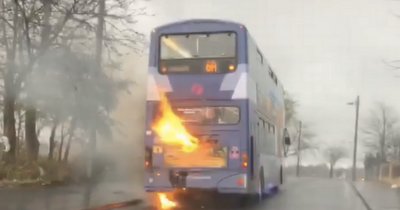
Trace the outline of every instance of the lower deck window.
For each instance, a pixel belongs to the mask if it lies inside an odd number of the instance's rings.
[[[173,107],[175,114],[179,116],[184,123],[207,124],[237,124],[240,119],[239,108],[237,107],[220,106],[216,107],[206,106],[208,107]]]
[[[175,114],[181,119],[183,123],[196,124],[201,124],[205,125],[209,124],[230,125],[239,123],[240,119],[240,108],[232,106],[203,106],[189,107],[173,106],[172,108]]]

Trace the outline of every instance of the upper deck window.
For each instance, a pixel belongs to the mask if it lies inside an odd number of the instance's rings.
[[[193,34],[166,35],[160,36],[160,73],[189,73],[193,74],[206,73],[227,73],[236,70],[236,33],[230,33]]]
[[[161,36],[160,42],[161,48],[161,59],[177,59],[200,58],[231,58],[235,57],[236,39],[236,33],[215,33],[213,34],[192,34],[170,35],[165,35]]]

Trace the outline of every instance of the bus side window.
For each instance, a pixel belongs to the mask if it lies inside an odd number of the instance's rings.
[[[264,139],[263,121],[260,117],[258,120],[258,138],[256,142],[258,144],[254,145],[256,146],[258,150],[257,152],[259,153],[263,153],[263,149],[262,147]]]
[[[279,145],[279,140],[277,140],[275,133],[275,126],[272,125],[271,127],[272,129],[271,135],[272,139],[271,138],[272,143],[271,147],[271,151],[273,155],[277,155],[278,154],[276,150],[276,146]]]
[[[271,133],[274,134],[275,134],[275,126],[271,126],[272,130]]]
[[[259,61],[260,59],[260,63],[263,64],[264,62],[263,61],[263,57],[260,51],[257,49],[258,59]]]
[[[272,80],[273,78],[273,72],[271,68],[272,67],[268,67],[269,71],[268,70],[269,75],[271,78]]]
[[[265,153],[269,155],[270,152],[269,151],[270,143],[269,124],[268,122],[264,122],[264,127],[265,131],[264,135],[266,139],[265,142],[265,150],[264,148]]]
[[[269,75],[276,85],[277,85],[278,82],[277,79],[276,75],[275,75],[270,66],[268,67],[269,69]]]
[[[263,153],[267,153],[268,141],[268,123],[264,121],[263,122],[263,141],[261,146],[262,152]]]
[[[273,139],[271,138],[272,136],[271,127],[272,127],[268,122],[267,126],[268,125],[267,142],[267,151],[268,155],[272,155],[273,154],[271,148],[273,144]]]

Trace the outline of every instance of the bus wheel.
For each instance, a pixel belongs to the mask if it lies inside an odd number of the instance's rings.
[[[281,166],[280,169],[280,184],[282,185],[284,183],[283,176],[283,170]]]
[[[262,201],[263,197],[263,193],[265,189],[265,182],[263,170],[263,167],[261,167],[260,172],[260,176],[259,180],[260,178],[259,187],[259,199],[257,200]]]

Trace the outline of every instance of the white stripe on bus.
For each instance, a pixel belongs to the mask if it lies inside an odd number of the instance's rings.
[[[160,101],[160,97],[158,91],[157,85],[155,79],[153,75],[148,75],[147,82],[147,101]]]
[[[245,72],[240,74],[239,79],[237,83],[234,87],[233,92],[231,99],[249,99],[256,104],[256,86],[255,81],[248,76],[248,73]],[[159,101],[160,99],[158,91],[158,88],[161,88],[168,92],[173,90],[172,89],[170,82],[167,76],[163,75],[156,75],[148,74],[147,83],[147,101]],[[232,74],[228,74],[224,77],[225,82],[229,81],[228,77]],[[160,83],[162,84],[157,84],[155,77],[161,80]],[[169,87],[158,87],[158,85],[163,85],[163,84]],[[224,90],[223,85],[222,85],[220,90]],[[234,82],[231,79],[230,82]]]
[[[247,73],[241,73],[239,80],[236,85],[233,93],[231,98],[234,99],[247,99]]]

